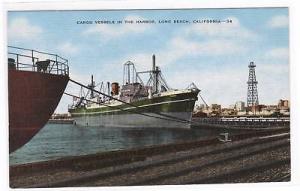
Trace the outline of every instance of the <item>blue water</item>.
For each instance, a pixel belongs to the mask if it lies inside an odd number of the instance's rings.
[[[32,140],[9,156],[10,160],[10,165],[16,164],[20,164],[55,159],[67,156],[73,156],[97,153],[108,151],[141,147],[146,146],[170,143],[207,138],[210,137],[216,137],[219,133],[225,131],[219,130],[193,129],[178,129],[156,128],[116,128],[94,127],[80,127],[69,124],[47,124]]]

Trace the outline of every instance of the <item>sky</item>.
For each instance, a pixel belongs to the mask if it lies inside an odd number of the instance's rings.
[[[90,75],[94,75],[96,83],[103,81],[118,82],[122,85],[123,73],[123,64],[129,60],[134,63],[138,71],[146,70],[151,68],[151,60],[152,54],[156,54],[156,63],[160,67],[167,82],[173,89],[183,89],[193,82],[201,91],[202,96],[208,104],[219,103],[225,108],[239,100],[246,102],[247,96],[248,65],[252,60],[256,65],[256,75],[258,83],[258,94],[260,104],[277,104],[278,99],[290,99],[289,72],[289,21],[287,8],[257,8],[255,9],[202,9],[168,10],[76,11],[14,11],[8,13],[8,24],[7,28],[9,45],[49,52],[57,54],[69,60],[70,74],[71,79],[87,84],[90,80]],[[72,103],[72,98],[64,95],[56,111],[58,113],[67,113],[67,105]],[[79,94],[79,87],[69,82],[66,92]],[[96,24],[95,21],[122,21],[122,24]],[[221,23],[199,23],[199,21],[207,20],[226,21]],[[153,21],[156,23],[135,23],[139,20]],[[174,20],[185,20],[189,23],[174,23]],[[78,24],[82,21],[91,21],[93,24]],[[172,23],[158,23],[163,20],[170,20]],[[124,23],[125,20],[134,22],[132,24]],[[201,99],[196,104],[202,104]]]

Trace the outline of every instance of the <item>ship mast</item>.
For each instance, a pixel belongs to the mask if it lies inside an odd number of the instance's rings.
[[[142,80],[138,74],[134,65],[135,64],[130,61],[128,61],[124,64],[123,73],[123,85],[138,83],[141,83],[143,86],[143,82]]]
[[[153,93],[156,93],[157,89],[157,81],[155,75],[156,77],[155,72],[155,66],[156,68],[155,63],[155,56],[153,53],[152,58],[152,67],[153,81]]]
[[[162,92],[162,91],[166,91],[170,89],[166,82],[166,81],[163,76],[160,69],[156,64],[156,59],[154,53],[152,56],[152,69],[145,71],[137,72],[134,65],[131,61],[127,61],[124,65],[123,72],[123,85],[126,85],[136,83],[140,83],[143,87],[144,85],[142,79],[140,78],[140,74],[142,74],[146,73],[150,74],[150,77],[147,83],[147,86],[151,86],[152,90],[152,93],[156,94]]]
[[[158,67],[156,67],[155,59],[155,55],[153,53],[152,57],[152,61],[153,67],[152,66],[153,80],[153,89],[154,87],[153,93],[157,93],[158,91]]]
[[[89,87],[91,91],[90,95],[90,99],[93,99],[95,96],[94,95],[95,81],[93,79],[93,75],[91,75],[91,83],[87,86]]]

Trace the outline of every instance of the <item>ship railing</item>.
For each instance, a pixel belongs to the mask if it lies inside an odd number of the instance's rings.
[[[56,54],[49,53],[30,49],[16,47],[12,46],[8,46],[8,60],[9,68],[12,68],[18,70],[30,71],[46,73],[54,74],[59,75],[64,75],[68,76],[69,75],[69,71],[68,60]]]

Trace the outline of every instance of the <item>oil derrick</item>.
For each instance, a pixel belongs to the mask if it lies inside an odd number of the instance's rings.
[[[254,62],[250,62],[249,66],[249,75],[247,83],[248,84],[247,101],[247,105],[248,109],[252,110],[253,113],[256,114],[257,108],[257,107],[259,104],[258,95],[257,86],[258,82],[256,80],[255,70],[256,64],[255,66]]]

